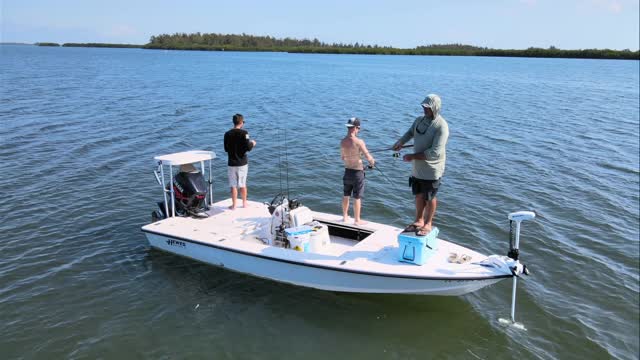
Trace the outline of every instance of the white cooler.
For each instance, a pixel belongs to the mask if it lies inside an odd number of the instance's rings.
[[[327,225],[323,224],[313,225],[313,230],[310,234],[309,243],[309,252],[320,252],[322,248],[330,244],[330,238],[328,229]]]

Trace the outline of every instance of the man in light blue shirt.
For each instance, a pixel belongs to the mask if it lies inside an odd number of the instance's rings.
[[[409,181],[415,200],[416,214],[415,221],[404,231],[414,231],[420,236],[428,234],[432,229],[432,222],[437,206],[436,195],[438,191],[445,168],[446,156],[446,146],[449,135],[448,123],[441,115],[441,100],[438,95],[430,94],[425,98],[421,104],[424,112],[424,116],[417,117],[405,134],[394,144],[393,149],[397,151],[401,149],[404,144],[413,138],[415,153],[404,155],[403,160],[412,163],[412,175]]]

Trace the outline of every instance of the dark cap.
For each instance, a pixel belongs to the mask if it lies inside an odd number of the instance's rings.
[[[353,117],[348,120],[348,122],[344,125],[350,128],[353,127],[360,127],[360,119],[356,117]]]

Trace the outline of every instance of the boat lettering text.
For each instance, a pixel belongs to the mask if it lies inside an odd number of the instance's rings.
[[[166,243],[171,246],[176,246],[186,248],[186,243],[182,241],[170,239],[169,239],[165,241],[167,242]]]

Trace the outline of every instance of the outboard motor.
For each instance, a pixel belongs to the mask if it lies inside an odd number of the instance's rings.
[[[176,206],[190,215],[197,216],[203,216],[205,209],[205,200],[207,192],[207,186],[204,177],[201,172],[196,170],[191,172],[178,172],[175,177],[174,184],[175,197],[176,201]]]
[[[192,150],[153,157],[158,167],[153,172],[157,182],[162,190],[163,200],[157,203],[159,209],[152,211],[151,221],[154,222],[174,216],[205,218],[209,216],[207,212],[213,203],[213,189],[212,160],[216,157],[213,151]],[[204,176],[205,172],[208,176],[208,182]],[[205,164],[209,166],[207,173]],[[177,173],[175,173],[176,167],[179,167]],[[199,170],[195,165],[200,164]]]
[[[173,188],[175,195],[176,214],[180,216],[191,216],[204,218],[209,216],[205,213],[206,209],[207,184],[202,173],[191,165],[183,165],[178,173],[174,176]],[[161,218],[166,218],[164,203],[159,201],[160,214],[152,214],[152,220],[156,221]]]

